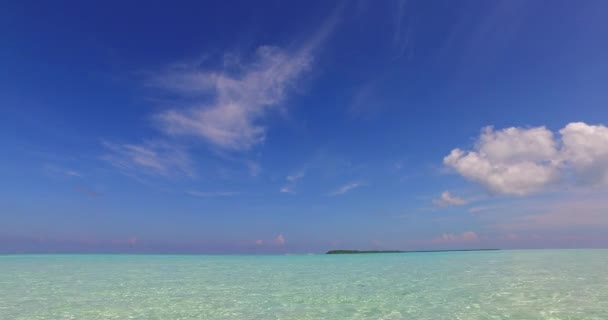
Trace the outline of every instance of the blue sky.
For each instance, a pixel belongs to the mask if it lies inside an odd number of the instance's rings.
[[[605,88],[608,81],[608,3],[604,1],[299,1],[213,1],[142,4],[113,2],[95,5],[78,2],[35,3],[26,1],[6,4],[1,12],[0,89],[0,251],[171,252],[240,253],[306,253],[338,248],[383,249],[608,247],[608,95]]]

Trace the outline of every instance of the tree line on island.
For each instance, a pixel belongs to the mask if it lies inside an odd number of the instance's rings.
[[[444,252],[457,252],[480,251],[495,251],[501,249],[488,248],[490,249],[456,249],[434,250],[413,250],[409,251],[395,250],[331,250],[325,253],[327,254],[358,254],[381,253],[421,253]]]

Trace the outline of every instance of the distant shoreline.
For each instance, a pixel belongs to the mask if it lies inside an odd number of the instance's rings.
[[[422,253],[445,252],[457,252],[480,251],[496,251],[501,249],[487,248],[489,249],[457,249],[435,250],[413,250],[409,251],[393,250],[331,250],[326,252],[326,254],[370,254],[377,253]]]

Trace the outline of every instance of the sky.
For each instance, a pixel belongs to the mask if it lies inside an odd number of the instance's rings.
[[[234,1],[150,2],[16,1],[1,4],[0,22],[0,252],[268,253],[318,253],[334,249],[576,248],[608,247],[608,11],[607,1],[429,1]]]

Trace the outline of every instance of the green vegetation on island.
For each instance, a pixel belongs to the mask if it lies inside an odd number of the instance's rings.
[[[489,248],[491,249],[457,249],[435,250],[414,250],[410,251],[392,250],[331,250],[325,253],[327,254],[358,254],[381,253],[421,253],[444,252],[455,252],[478,251],[495,251],[500,249]]]

